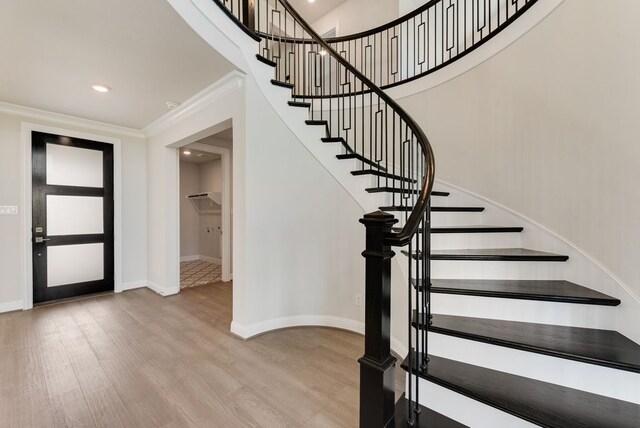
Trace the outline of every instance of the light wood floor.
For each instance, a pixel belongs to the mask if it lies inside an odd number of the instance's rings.
[[[352,333],[326,328],[302,328],[282,330],[244,341],[230,334],[231,308],[231,285],[221,283],[184,290],[177,296],[163,298],[144,288],[115,295],[108,295],[0,315],[0,427],[93,427],[177,427],[188,426],[225,427],[357,427],[359,368],[356,360],[362,355],[363,338]],[[403,375],[399,368],[396,373],[397,393],[403,389]]]

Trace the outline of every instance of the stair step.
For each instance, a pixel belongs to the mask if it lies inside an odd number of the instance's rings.
[[[419,373],[421,378],[505,412],[541,426],[553,428],[594,427],[637,427],[640,420],[640,405],[545,382],[430,355],[427,371]],[[408,357],[402,362],[402,368],[408,371]]]
[[[277,63],[259,54],[256,54],[256,58],[260,61],[270,66],[275,67],[277,66]]]
[[[271,82],[273,85],[283,87],[288,89],[292,89],[294,88],[294,84],[280,81],[275,79],[272,79]]]
[[[434,314],[428,330],[431,332],[527,351],[631,372],[640,373],[640,346],[617,331],[534,323]],[[425,329],[424,315],[413,312],[413,326]]]
[[[326,143],[341,143],[344,145],[348,144],[347,143],[346,140],[342,137],[323,137],[321,140]]]
[[[385,192],[390,193],[413,194],[420,194],[422,190],[414,189],[410,189],[391,187],[374,187],[372,188],[366,188],[365,190],[370,193],[381,193]],[[449,192],[432,191],[430,196],[442,196],[444,197],[449,196]]]
[[[418,428],[465,428],[466,426],[426,407],[422,405],[418,404],[420,410],[420,414],[414,415],[414,423],[411,427]],[[396,403],[395,410],[395,428],[405,428],[409,426],[407,421],[408,401],[404,393]]]
[[[352,171],[351,170],[351,174],[355,176],[366,175],[375,175],[383,178],[387,178],[391,180],[401,181],[405,182],[416,183],[418,180],[402,177],[394,174],[386,173],[377,170],[365,169],[360,170]]]
[[[562,280],[484,280],[462,279],[431,279],[432,293],[514,299],[544,301],[563,303],[583,304],[607,306],[617,306],[622,302],[618,299],[571,282]],[[420,292],[424,289],[424,279],[417,280],[412,278],[414,288],[418,283]]]
[[[295,107],[310,108],[311,106],[311,104],[306,102],[293,101],[289,101],[288,104],[290,106]]]
[[[475,226],[457,226],[435,227],[431,227],[431,234],[453,234],[476,233],[518,233],[523,231],[523,227],[508,227],[492,226],[479,225]],[[394,231],[398,231],[402,228],[393,228]],[[421,233],[424,230],[421,228],[417,230]]]
[[[480,212],[484,211],[484,207],[431,207],[431,212]],[[413,210],[413,206],[396,205],[396,206],[379,207],[380,210],[385,211],[400,211],[405,212]]]
[[[366,158],[361,155],[353,153],[349,153],[345,154],[341,154],[335,156],[340,160],[351,159],[356,159],[373,167],[377,168],[382,171],[386,171],[385,167],[380,166]]]
[[[306,120],[305,123],[310,126],[325,126],[328,130],[328,121],[326,120],[318,120],[308,119],[310,120]]]
[[[433,250],[431,253],[431,260],[476,261],[516,261],[539,262],[563,262],[568,260],[568,256],[534,250],[523,248],[499,248],[495,249],[465,249],[443,250]],[[420,251],[415,251],[410,255],[414,259],[418,259],[422,256]],[[402,253],[409,256],[409,252],[403,249]]]

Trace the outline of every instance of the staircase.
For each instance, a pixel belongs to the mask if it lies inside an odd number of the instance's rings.
[[[409,81],[447,65],[487,41],[532,6],[536,1],[470,1],[435,0],[398,21],[352,38],[322,40],[286,0],[213,0],[260,46],[254,60],[274,73],[270,84],[286,95],[293,116],[298,111],[306,112],[305,126],[320,130],[317,144],[334,148],[336,161],[349,162],[351,179],[365,184],[360,191],[380,209],[359,220],[366,226],[366,319],[365,354],[361,360],[360,426],[501,427],[538,426],[555,427],[640,427],[640,346],[617,331],[606,328],[622,303],[617,298],[565,279],[573,261],[569,255],[522,246],[530,227],[513,219],[507,224],[491,223],[484,202],[435,182],[434,156],[424,131],[380,88]],[[400,366],[407,372],[406,393],[396,401],[393,396],[395,359],[390,352],[390,336],[391,264],[402,258],[399,268],[406,281],[406,315],[408,352]],[[405,67],[398,61],[403,22],[412,26],[410,46],[418,50]],[[431,32],[440,34],[441,49],[431,66],[419,50],[438,47],[421,41]],[[377,65],[365,59],[378,46],[380,53]],[[438,18],[454,28],[436,26]],[[488,10],[479,15],[480,3]],[[469,34],[465,25],[475,26]]]

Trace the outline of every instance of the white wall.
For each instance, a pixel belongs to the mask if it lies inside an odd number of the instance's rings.
[[[349,0],[315,21],[311,25],[320,35],[338,26],[337,36],[354,34],[355,33],[368,30],[387,23],[395,19],[399,16],[398,12],[399,8],[399,0]]]
[[[430,0],[399,0],[399,16],[402,16],[406,14],[411,12],[421,6],[427,3]]]
[[[180,257],[197,257],[200,253],[200,218],[192,203],[187,198],[188,195],[195,194],[200,192],[200,169],[198,164],[181,161],[180,164]]]
[[[0,205],[13,205],[18,207],[20,213],[24,212],[25,207],[21,202],[21,123],[25,122],[49,126],[121,139],[122,146],[122,260],[122,280],[125,286],[146,280],[146,148],[144,138],[118,134],[115,127],[110,132],[100,125],[98,130],[90,122],[79,119],[67,118],[71,123],[61,123],[59,116],[39,111],[36,118],[31,114],[0,112]],[[0,308],[14,308],[19,302],[21,309],[24,296],[24,285],[21,268],[23,261],[20,222],[20,216],[0,216]]]
[[[222,255],[221,240],[221,236],[222,218],[221,213],[208,213],[200,216],[200,234],[199,238],[200,246],[200,255],[215,259],[221,259]],[[199,165],[199,170],[200,192],[222,192],[223,177],[222,174],[222,163],[220,159],[216,159]]]
[[[511,46],[472,70],[431,90],[400,100],[409,113],[422,125],[435,147],[438,178],[474,192],[497,202],[536,221],[570,242],[600,263],[636,295],[640,297],[640,246],[640,189],[640,123],[637,117],[640,110],[640,58],[634,54],[640,34],[635,18],[640,12],[640,3],[632,0],[609,2],[567,0],[544,20]]]

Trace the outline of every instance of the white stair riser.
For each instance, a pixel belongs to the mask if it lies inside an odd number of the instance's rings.
[[[432,227],[447,226],[478,225],[482,224],[482,212],[433,212],[431,215],[431,221]]]
[[[449,294],[432,293],[432,312],[440,314],[535,323],[605,329],[614,329],[617,307],[527,300]]]
[[[431,246],[433,250],[491,248],[517,248],[521,246],[521,237],[520,233],[433,233],[431,236]]]
[[[431,263],[431,273],[432,278],[452,279],[529,279],[533,280],[564,279],[564,262],[531,262],[509,261],[461,261],[433,260]]]
[[[433,410],[472,428],[531,428],[536,426],[515,416],[514,416],[453,391],[423,379],[419,379],[418,387],[419,389],[419,402]],[[406,388],[408,392],[408,381]]]
[[[478,366],[559,385],[600,395],[607,396],[621,400],[640,404],[640,374],[622,370],[531,352],[435,333],[429,333],[428,344],[428,350],[429,354]]]

